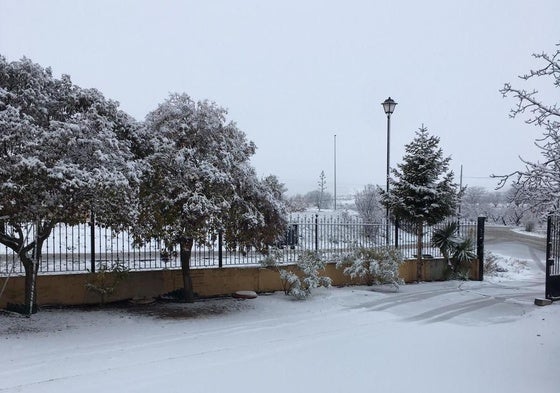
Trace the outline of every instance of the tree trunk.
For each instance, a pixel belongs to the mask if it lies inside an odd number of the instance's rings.
[[[36,304],[37,295],[35,279],[36,281],[36,271],[33,270],[39,268],[34,264],[32,259],[25,255],[20,254],[19,258],[22,263],[24,267],[25,275],[24,302],[24,307],[25,311],[29,314],[33,313],[33,309]]]
[[[417,256],[417,282],[418,282],[422,281],[423,277],[422,270],[423,272],[423,260],[422,256],[423,252],[423,237],[424,233],[423,232],[424,226],[423,222],[421,222],[417,224],[417,248],[416,252]]]
[[[180,255],[181,267],[183,279],[183,286],[184,300],[188,303],[194,303],[194,294],[191,275],[190,270],[190,262],[192,249],[194,242],[192,238],[184,238],[179,240],[180,248]]]
[[[39,224],[35,227],[36,233],[35,241],[25,244],[26,239],[23,234],[28,230],[17,224],[11,224],[14,230],[13,232],[20,235],[19,237],[7,236],[6,234],[5,223],[0,229],[0,236],[2,239],[1,243],[12,249],[16,254],[24,267],[25,273],[24,302],[24,308],[23,312],[30,314],[36,311],[37,290],[36,285],[36,281],[41,261],[42,247],[43,243],[49,236],[52,230],[54,224],[50,222]],[[29,255],[32,252],[32,256]]]

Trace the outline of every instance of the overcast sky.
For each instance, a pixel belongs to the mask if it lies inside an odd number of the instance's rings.
[[[252,161],[260,175],[276,174],[292,194],[316,190],[321,170],[325,171],[328,189],[332,194],[334,181],[334,135],[337,134],[337,193],[341,195],[358,190],[368,183],[385,185],[387,120],[380,103],[389,96],[399,103],[391,119],[391,166],[401,161],[405,145],[413,139],[416,131],[423,123],[431,133],[440,137],[444,153],[451,156],[457,182],[463,164],[463,184],[493,188],[497,182],[488,175],[508,173],[522,166],[518,156],[538,160],[539,153],[532,143],[539,135],[538,129],[507,117],[514,98],[504,99],[498,91],[506,81],[522,86],[516,77],[539,64],[530,55],[535,52],[552,52],[560,41],[560,0],[378,1],[232,1],[104,1],[0,0],[0,53],[10,61],[26,56],[45,67],[50,65],[55,75],[69,74],[78,86],[99,88],[106,97],[119,101],[122,108],[140,121],[172,92],[186,92],[196,100],[209,99],[228,109],[230,117],[259,148]],[[543,100],[558,102],[558,91],[554,91],[544,83]]]

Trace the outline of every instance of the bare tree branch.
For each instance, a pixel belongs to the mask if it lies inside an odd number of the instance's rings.
[[[538,97],[538,90],[534,89],[530,91],[513,87],[510,83],[506,83],[500,91],[504,97],[513,96],[517,102],[510,112],[510,117],[514,118],[522,114],[528,114],[529,118],[524,122],[543,128],[542,137],[536,139],[535,144],[539,149],[543,158],[542,161],[532,162],[520,158],[526,168],[504,175],[491,175],[499,180],[498,188],[502,188],[511,181],[515,189],[514,197],[521,203],[525,203],[535,210],[539,210],[543,213],[556,212],[560,210],[560,109],[557,103],[545,104]],[[518,77],[524,81],[528,81],[534,78],[552,78],[553,87],[560,87],[560,42],[555,52],[551,55],[543,53],[533,55],[538,61],[544,63],[541,67]]]

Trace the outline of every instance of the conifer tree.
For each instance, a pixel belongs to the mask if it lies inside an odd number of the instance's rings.
[[[453,172],[449,170],[450,157],[443,157],[443,151],[439,146],[440,138],[428,134],[428,129],[423,126],[416,133],[415,139],[405,147],[405,155],[402,163],[397,164],[397,169],[392,169],[391,173],[389,193],[380,189],[383,204],[388,207],[395,218],[409,223],[415,228],[417,236],[417,278],[419,282],[422,278],[422,254],[424,230],[424,224],[433,225],[454,214],[458,203],[458,185],[454,183],[454,177]]]

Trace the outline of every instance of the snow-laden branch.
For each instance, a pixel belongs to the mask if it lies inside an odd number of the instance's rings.
[[[558,211],[560,196],[560,110],[558,102],[547,104],[538,99],[538,90],[527,90],[514,87],[507,82],[500,91],[504,97],[513,96],[517,102],[510,112],[510,117],[514,118],[523,113],[530,115],[524,122],[541,127],[543,135],[534,142],[541,152],[543,159],[536,162],[528,161],[520,158],[525,167],[505,175],[492,175],[499,179],[498,189],[512,181],[515,191],[515,199],[545,214]],[[544,64],[540,67],[518,77],[526,82],[536,78],[551,78],[554,87],[560,87],[560,42],[553,54],[542,53],[532,55],[538,60]]]

